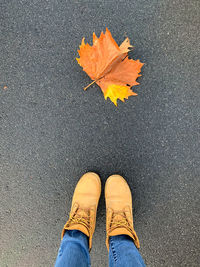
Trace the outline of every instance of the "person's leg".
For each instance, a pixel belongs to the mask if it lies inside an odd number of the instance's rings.
[[[106,211],[106,229],[107,233],[106,242],[107,248],[109,252],[109,262],[111,267],[120,267],[124,266],[131,267],[140,267],[145,265],[137,249],[140,247],[139,240],[133,226],[132,201],[132,195],[129,187],[127,183],[124,178],[118,175],[113,175],[108,178],[105,187]]]
[[[109,266],[112,267],[125,267],[123,266],[130,267],[145,267],[144,261],[143,260],[140,254],[133,241],[129,236],[125,235],[118,235],[116,236],[111,236],[109,240]]]
[[[91,266],[90,262],[89,247],[89,241],[87,236],[80,231],[76,230],[69,230],[65,232],[65,233],[59,249],[58,254],[55,265],[55,267],[86,267]]]
[[[89,172],[83,175],[79,181],[74,191],[69,219],[64,226],[61,236],[62,240],[55,266],[58,267],[70,266],[71,267],[79,267],[90,266],[89,250],[91,249],[92,245],[92,239],[95,228],[96,222],[96,216],[97,208],[101,192],[101,181],[99,177],[96,173]]]

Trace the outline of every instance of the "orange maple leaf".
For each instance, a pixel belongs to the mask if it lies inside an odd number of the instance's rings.
[[[101,32],[99,39],[93,32],[93,44],[91,47],[87,42],[85,45],[85,38],[82,39],[82,42],[78,51],[80,58],[77,58],[78,63],[89,76],[93,81],[93,82],[83,89],[85,90],[91,85],[96,82],[100,87],[106,100],[109,97],[112,102],[117,106],[117,100],[119,99],[124,102],[124,99],[132,95],[138,95],[132,91],[130,87],[140,84],[135,80],[141,75],[139,74],[143,65],[139,60],[133,60],[128,58],[128,53],[132,47],[128,38],[125,39],[123,43],[119,47],[113,38],[109,30],[106,27],[106,33]]]

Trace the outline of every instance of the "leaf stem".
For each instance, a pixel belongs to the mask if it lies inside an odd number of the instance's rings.
[[[97,78],[96,80],[95,80],[85,87],[84,90],[88,90],[86,89],[88,88],[98,80]]]
[[[89,87],[96,82],[102,79],[105,75],[101,77],[96,79],[97,80],[93,80],[93,82],[92,82],[83,89],[86,90],[87,90],[88,86]]]

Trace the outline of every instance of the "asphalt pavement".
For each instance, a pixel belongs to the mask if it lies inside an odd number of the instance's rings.
[[[155,267],[198,267],[200,262],[200,231],[199,227],[200,201],[199,179],[200,175],[200,36],[199,32],[200,16],[200,2],[196,0],[143,0],[111,1],[21,0],[0,0],[0,170],[1,220],[0,267],[43,267],[53,266],[59,246],[61,230],[68,217],[74,188],[81,175],[88,171],[96,171],[101,177],[103,186],[109,174],[117,173],[123,175],[129,184],[133,193],[135,229],[141,242],[140,252],[148,266]],[[76,62],[77,50],[83,37],[91,43],[93,30],[98,36],[107,26],[119,45],[128,35],[135,48],[130,56],[143,62],[142,75],[138,80],[141,84],[133,88],[138,97],[131,97],[125,103],[119,102],[117,109],[110,100],[106,101],[97,85],[92,85],[85,93],[82,88],[90,83],[90,79]],[[108,258],[105,243],[105,203],[102,191],[91,255],[92,267],[108,266]]]

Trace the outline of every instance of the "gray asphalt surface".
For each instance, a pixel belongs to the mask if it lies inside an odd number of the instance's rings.
[[[199,266],[200,258],[199,202],[200,152],[200,87],[199,78],[200,66],[199,62],[200,50],[199,22],[200,2],[196,0],[144,0],[122,1],[78,1],[50,0],[14,1],[0,0],[0,7],[0,135],[1,221],[0,267],[53,266],[60,241],[60,234],[69,212],[74,188],[81,175],[87,171],[95,171],[100,174],[103,186],[109,174],[117,173],[123,175],[133,191],[135,228],[141,241],[141,253],[147,265],[152,267],[169,266]],[[91,42],[93,30],[99,35],[107,26],[119,44],[128,36],[135,47],[132,57],[145,63],[139,80],[140,84],[134,90],[140,95],[131,98],[124,104],[120,102],[117,109],[110,100],[105,101],[97,85],[91,86],[86,93],[82,89],[90,82],[90,78],[85,74],[75,60],[82,37]],[[96,230],[91,254],[92,266],[107,266],[107,253],[105,245],[105,205],[102,193],[98,214]]]

